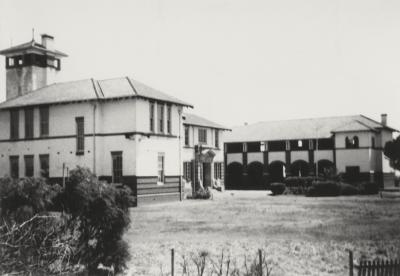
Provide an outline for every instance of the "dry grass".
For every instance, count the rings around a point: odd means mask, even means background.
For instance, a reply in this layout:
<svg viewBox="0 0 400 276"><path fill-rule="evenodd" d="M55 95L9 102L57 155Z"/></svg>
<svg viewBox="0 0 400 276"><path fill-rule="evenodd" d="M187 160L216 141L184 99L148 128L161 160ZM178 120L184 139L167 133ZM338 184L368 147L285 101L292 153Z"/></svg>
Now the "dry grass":
<svg viewBox="0 0 400 276"><path fill-rule="evenodd" d="M355 258L363 256L396 258L400 256L400 198L388 198L382 199L377 196L364 196L313 198L298 196L270 196L264 191L237 191L233 192L227 191L223 193L214 193L214 199L205 201L192 200L141 207L131 210L132 225L125 238L130 242L132 258L129 264L129 275L161 275L161 268L164 273L169 270L169 254L171 248L175 248L178 272L182 254L188 256L192 253L204 250L215 256L220 255L223 249L239 262L245 256L253 256L259 247L267 252L267 258L273 265L272 275L344 275L348 273L346 249L354 250Z"/></svg>

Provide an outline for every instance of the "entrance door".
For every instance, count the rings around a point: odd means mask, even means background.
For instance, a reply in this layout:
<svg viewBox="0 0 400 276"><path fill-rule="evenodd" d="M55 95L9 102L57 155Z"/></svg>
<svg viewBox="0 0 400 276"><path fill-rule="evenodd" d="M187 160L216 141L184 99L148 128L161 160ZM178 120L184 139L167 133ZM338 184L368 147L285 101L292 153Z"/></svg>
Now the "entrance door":
<svg viewBox="0 0 400 276"><path fill-rule="evenodd" d="M211 183L212 179L211 174L211 163L206 162L208 163L203 163L203 184L204 188L209 187L211 187Z"/></svg>

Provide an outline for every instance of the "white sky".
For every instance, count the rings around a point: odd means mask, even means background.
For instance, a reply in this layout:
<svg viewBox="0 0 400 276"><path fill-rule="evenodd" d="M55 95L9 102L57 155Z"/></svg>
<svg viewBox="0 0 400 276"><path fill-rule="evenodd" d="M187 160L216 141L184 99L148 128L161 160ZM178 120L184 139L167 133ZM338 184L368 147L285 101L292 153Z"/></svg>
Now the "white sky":
<svg viewBox="0 0 400 276"><path fill-rule="evenodd" d="M47 33L55 36L56 48L70 55L63 60L60 81L81 79L93 77L97 79L130 76L146 84L189 102L196 106L192 112L229 126L260 121L336 115L363 114L378 120L381 113L388 113L389 125L400 129L400 1L396 0L225 0L146 0L108 1L0 0L0 49L26 42L31 39L31 29L35 27L35 40L40 41L39 33ZM5 100L5 72L4 58L0 58L0 100Z"/></svg>

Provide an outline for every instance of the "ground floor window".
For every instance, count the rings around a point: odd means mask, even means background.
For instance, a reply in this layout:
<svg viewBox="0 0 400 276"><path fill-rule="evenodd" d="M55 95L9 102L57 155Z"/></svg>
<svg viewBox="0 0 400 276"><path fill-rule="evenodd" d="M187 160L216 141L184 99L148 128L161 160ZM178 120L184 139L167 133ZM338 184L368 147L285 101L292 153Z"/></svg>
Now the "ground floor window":
<svg viewBox="0 0 400 276"><path fill-rule="evenodd" d="M164 171L165 161L165 157L164 153L158 153L158 182L163 183L164 181L165 174Z"/></svg>
<svg viewBox="0 0 400 276"><path fill-rule="evenodd" d="M112 182L115 183L122 183L123 169L123 165L122 152L112 152Z"/></svg>
<svg viewBox="0 0 400 276"><path fill-rule="evenodd" d="M11 178L19 178L19 156L11 156L9 157L10 163L10 174Z"/></svg>
<svg viewBox="0 0 400 276"><path fill-rule="evenodd" d="M192 171L191 166L192 168L191 164L193 163L189 162L184 162L183 165L183 176L185 180L189 182L190 181L192 180Z"/></svg>
<svg viewBox="0 0 400 276"><path fill-rule="evenodd" d="M34 175L34 156L32 155L26 155L24 156L25 166L25 176L28 177L33 177Z"/></svg>
<svg viewBox="0 0 400 276"><path fill-rule="evenodd" d="M214 179L222 179L222 164L221 162L218 162L214 163Z"/></svg>
<svg viewBox="0 0 400 276"><path fill-rule="evenodd" d="M39 155L40 167L40 173L41 177L46 178L50 177L49 176L49 155L47 154L42 154L44 155Z"/></svg>

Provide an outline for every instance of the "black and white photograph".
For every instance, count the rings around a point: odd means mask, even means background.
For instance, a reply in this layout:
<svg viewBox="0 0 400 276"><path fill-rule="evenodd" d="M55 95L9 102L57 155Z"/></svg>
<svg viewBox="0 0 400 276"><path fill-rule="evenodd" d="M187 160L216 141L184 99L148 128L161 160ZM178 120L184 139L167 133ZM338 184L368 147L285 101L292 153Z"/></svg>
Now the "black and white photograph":
<svg viewBox="0 0 400 276"><path fill-rule="evenodd" d="M0 275L11 276L63 275L68 276L346 276L400 276L400 0L120 0L0 0Z"/></svg>

